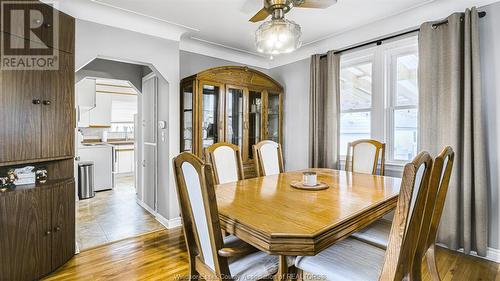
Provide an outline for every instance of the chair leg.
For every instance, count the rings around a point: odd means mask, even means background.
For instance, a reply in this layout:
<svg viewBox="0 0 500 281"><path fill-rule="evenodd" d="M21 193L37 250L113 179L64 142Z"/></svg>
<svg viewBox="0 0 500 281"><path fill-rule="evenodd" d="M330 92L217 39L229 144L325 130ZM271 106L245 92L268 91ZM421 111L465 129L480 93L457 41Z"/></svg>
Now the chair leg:
<svg viewBox="0 0 500 281"><path fill-rule="evenodd" d="M435 245L432 245L427 251L425 255L426 255L427 267L432 279L432 281L441 281L437 267L435 255Z"/></svg>
<svg viewBox="0 0 500 281"><path fill-rule="evenodd" d="M299 281L303 281L303 275L304 273L302 269L296 268L296 280Z"/></svg>

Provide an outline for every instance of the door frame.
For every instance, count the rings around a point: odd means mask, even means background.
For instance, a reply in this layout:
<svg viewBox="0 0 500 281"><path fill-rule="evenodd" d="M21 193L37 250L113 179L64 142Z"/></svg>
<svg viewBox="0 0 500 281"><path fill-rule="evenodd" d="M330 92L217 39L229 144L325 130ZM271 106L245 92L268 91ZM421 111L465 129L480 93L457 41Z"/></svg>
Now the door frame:
<svg viewBox="0 0 500 281"><path fill-rule="evenodd" d="M145 94L143 89L139 98L140 100L140 108L138 108L138 123L141 133L140 138L137 139L138 151L141 151L140 157L136 160L136 165L137 169L141 169L140 178L137 174L138 170L136 172L137 184L141 185L136 187L141 191L141 199L138 198L139 204L151 213L155 215L157 214L158 200L158 150L157 146L158 144L158 102L157 104L159 91L158 84L158 77L153 71L151 73L143 77L142 81L143 85L148 80L154 79L154 130L153 134L154 138L154 142L144 142L144 134L143 127L144 129L143 118L143 99ZM154 206L148 206L144 200L145 183L144 185L145 176L144 174L145 148L146 146L150 146L154 147L154 179L153 181L155 186L153 187L154 193Z"/></svg>

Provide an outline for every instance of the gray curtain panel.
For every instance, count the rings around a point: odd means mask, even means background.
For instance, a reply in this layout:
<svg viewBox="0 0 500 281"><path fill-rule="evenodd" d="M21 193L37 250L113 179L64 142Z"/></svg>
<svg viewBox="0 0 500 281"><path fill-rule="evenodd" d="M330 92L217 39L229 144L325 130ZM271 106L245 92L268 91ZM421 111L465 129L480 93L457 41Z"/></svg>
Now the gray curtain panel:
<svg viewBox="0 0 500 281"><path fill-rule="evenodd" d="M453 249L464 248L465 252L475 251L485 257L487 248L487 190L485 142L485 128L481 110L482 106L481 81L480 77L479 18L477 10L474 8L463 13L457 13L450 16L447 23L429 22L421 26L419 38L419 73L420 149L437 155L441 149L447 145L451 145L456 153L454 168L439 231L438 241Z"/></svg>
<svg viewBox="0 0 500 281"><path fill-rule="evenodd" d="M329 51L326 57L321 58L321 55L313 55L311 59L310 94L310 122L309 126L310 130L310 146L309 161L310 167L323 168L331 168L335 169L338 167L339 149L339 124L340 100L339 96L340 88L340 55L335 55L333 51Z"/></svg>

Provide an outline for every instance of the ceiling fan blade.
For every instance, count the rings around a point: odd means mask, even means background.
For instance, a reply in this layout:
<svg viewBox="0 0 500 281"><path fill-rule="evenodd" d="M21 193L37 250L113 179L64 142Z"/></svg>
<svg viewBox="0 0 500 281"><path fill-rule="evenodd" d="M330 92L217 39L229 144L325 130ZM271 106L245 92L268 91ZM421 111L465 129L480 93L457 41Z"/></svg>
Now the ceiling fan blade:
<svg viewBox="0 0 500 281"><path fill-rule="evenodd" d="M329 7L337 3L337 0L304 0L302 4L299 4L295 5L294 3L294 7L303 8L315 8L324 9Z"/></svg>
<svg viewBox="0 0 500 281"><path fill-rule="evenodd" d="M263 8L253 16L249 21L253 22L257 22L265 20L269 15L267 9Z"/></svg>

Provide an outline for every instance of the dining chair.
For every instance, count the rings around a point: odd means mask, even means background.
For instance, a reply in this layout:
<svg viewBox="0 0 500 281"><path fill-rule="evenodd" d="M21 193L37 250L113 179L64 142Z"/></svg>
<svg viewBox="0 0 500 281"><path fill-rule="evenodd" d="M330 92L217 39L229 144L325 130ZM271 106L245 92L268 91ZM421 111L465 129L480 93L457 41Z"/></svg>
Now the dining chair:
<svg viewBox="0 0 500 281"><path fill-rule="evenodd" d="M183 152L174 159L175 176L178 196L183 223L183 227L189 260L189 277L198 280L202 278L206 280L253 280L266 279L274 275L278 269L278 257L270 256L253 248L232 235L226 237L222 237L214 187L214 178L211 165L206 164L199 158L190 152Z"/></svg>
<svg viewBox="0 0 500 281"><path fill-rule="evenodd" d="M431 222L426 234L425 232L421 235L422 239L420 243L425 244L419 249L422 249L422 255L426 255L427 268L433 281L441 281L437 267L435 253L435 249L438 227L442 214L454 162L454 151L450 146L444 148L440 154L435 158L430 179L430 191L436 196L429 196L427 203L426 210L428 214L424 216ZM390 229L390 222L383 220L379 220L366 228L353 234L353 237L363 242L371 244L382 249L386 249L389 241ZM420 268L421 260L415 259L415 268Z"/></svg>
<svg viewBox="0 0 500 281"><path fill-rule="evenodd" d="M241 153L239 146L233 144L227 143L217 143L210 146L205 149L205 159L208 159L209 163L212 165L216 184L222 184L230 182L235 182L244 179L243 167Z"/></svg>
<svg viewBox="0 0 500 281"><path fill-rule="evenodd" d="M282 149L280 144L269 140L265 140L253 145L254 157L255 164L256 168L256 172L258 177L262 176L266 176L279 174L284 172L283 158L282 153Z"/></svg>
<svg viewBox="0 0 500 281"><path fill-rule="evenodd" d="M417 243L421 229L427 227L422 224L429 187L429 181L433 161L427 152L421 152L412 162L405 165L404 172L394 218L391 228L389 243L386 250L374 246L353 238L347 238L322 251L318 255L310 257L297 257L295 264L299 271L299 276L303 271L332 281L371 280L398 281L408 278L413 279L415 274L412 270L414 255L417 251Z"/></svg>
<svg viewBox="0 0 500 281"><path fill-rule="evenodd" d="M363 139L348 143L346 160L345 165L345 169L346 171L370 174L377 175L377 170L379 158L381 158L380 176L385 174L385 144L375 140L369 139ZM352 150L352 156L350 155Z"/></svg>

